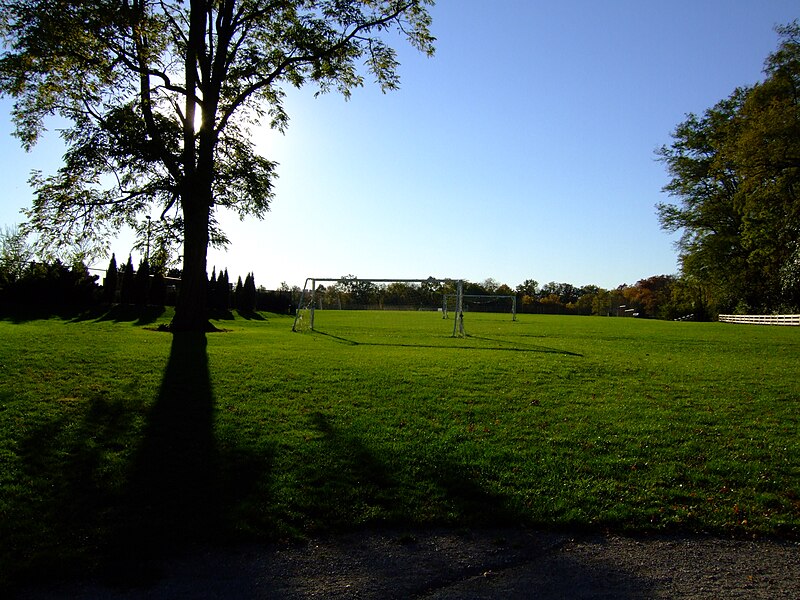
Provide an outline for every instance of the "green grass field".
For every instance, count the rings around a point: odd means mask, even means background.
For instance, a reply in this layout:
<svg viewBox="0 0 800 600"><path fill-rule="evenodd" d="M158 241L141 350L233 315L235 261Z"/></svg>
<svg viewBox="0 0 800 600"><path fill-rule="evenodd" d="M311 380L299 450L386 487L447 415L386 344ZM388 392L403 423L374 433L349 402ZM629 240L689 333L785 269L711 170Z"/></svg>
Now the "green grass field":
<svg viewBox="0 0 800 600"><path fill-rule="evenodd" d="M153 329L170 314L0 322L0 571L7 582L35 571L122 565L143 553L164 551L188 542L288 538L366 526L445 525L460 527L517 524L539 528L636 532L677 530L727 535L800 537L800 329L586 317L466 315L467 339L451 338L453 324L434 312L317 312L316 332L291 333L292 318L273 315L217 322L227 333L173 336Z"/></svg>

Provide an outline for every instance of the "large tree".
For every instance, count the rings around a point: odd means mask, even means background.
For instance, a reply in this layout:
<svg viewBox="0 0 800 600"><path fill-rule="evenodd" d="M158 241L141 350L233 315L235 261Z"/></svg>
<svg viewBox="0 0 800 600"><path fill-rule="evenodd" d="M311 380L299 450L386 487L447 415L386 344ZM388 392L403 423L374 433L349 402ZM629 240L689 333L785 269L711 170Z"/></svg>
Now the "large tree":
<svg viewBox="0 0 800 600"><path fill-rule="evenodd" d="M12 282L22 277L25 270L31 263L35 255L34 249L27 241L27 237L17 226L12 227L7 227L0 231L0 285L5 281Z"/></svg>
<svg viewBox="0 0 800 600"><path fill-rule="evenodd" d="M321 93L336 89L347 97L370 74L384 91L398 87L397 60L391 42L402 36L423 53L434 52L426 0L0 0L0 93L14 97L15 134L28 150L45 130L45 120L54 114L70 125L61 132L67 148L62 169L52 176L34 175L35 200L27 216L44 249L90 240L109 240L125 223L142 232L151 211L160 216L151 235L183 242L182 284L172 328L176 330L203 330L208 326L206 299L206 256L209 245L228 243L217 223L218 209L228 209L244 216L264 217L271 199L275 164L256 153L248 128L264 119L281 131L289 121L282 102L285 88L313 83Z"/></svg>
<svg viewBox="0 0 800 600"><path fill-rule="evenodd" d="M729 145L729 139L735 137L736 116L741 109L749 90L737 89L730 97L718 103L700 116L692 114L673 132L673 143L660 149L659 154L672 178L664 190L680 201L676 204L662 203L657 206L662 227L668 231L681 231L678 247L683 277L703 282L714 291L719 306L732 308L746 293L745 282L753 279L747 272L747 254L742 237L742 215L736 208L735 199L739 193L740 177L726 150Z"/></svg>
<svg viewBox="0 0 800 600"><path fill-rule="evenodd" d="M800 24L794 23L777 28L780 39L779 47L766 61L765 80L751 87L739 89L700 116L690 115L673 133L673 144L660 149L660 155L672 178L664 190L678 199L678 204L664 203L658 206L662 226L669 230L683 232L678 244L684 276L709 290L717 308L726 311L736 309L766 311L800 309Z"/></svg>

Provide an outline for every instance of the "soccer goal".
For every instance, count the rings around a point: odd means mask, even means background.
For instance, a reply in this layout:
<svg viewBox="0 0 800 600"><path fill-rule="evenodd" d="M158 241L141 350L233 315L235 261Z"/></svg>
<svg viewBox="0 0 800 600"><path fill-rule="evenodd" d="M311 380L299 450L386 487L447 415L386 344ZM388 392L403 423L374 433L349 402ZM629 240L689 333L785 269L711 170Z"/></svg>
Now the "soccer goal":
<svg viewBox="0 0 800 600"><path fill-rule="evenodd" d="M510 312L512 317L512 321L516 321L516 296L512 295L486 295L462 294L461 299L461 312L490 312L497 313ZM442 313L443 319L447 319L451 311L456 309L458 301L457 294L449 294L445 293L442 298Z"/></svg>
<svg viewBox="0 0 800 600"><path fill-rule="evenodd" d="M426 308L436 312L435 299L442 292L442 288L454 289L453 311L456 316L453 326L453 337L466 337L463 319L463 279L429 277L417 279L360 278L349 276L336 278L314 277L306 278L292 328L294 332L315 331L316 311L348 307L360 309L375 305L379 308L393 308L393 304L384 305L385 298L391 295L391 284L411 284L417 286L411 289L422 295L427 295L435 302ZM420 306L417 310L427 309Z"/></svg>

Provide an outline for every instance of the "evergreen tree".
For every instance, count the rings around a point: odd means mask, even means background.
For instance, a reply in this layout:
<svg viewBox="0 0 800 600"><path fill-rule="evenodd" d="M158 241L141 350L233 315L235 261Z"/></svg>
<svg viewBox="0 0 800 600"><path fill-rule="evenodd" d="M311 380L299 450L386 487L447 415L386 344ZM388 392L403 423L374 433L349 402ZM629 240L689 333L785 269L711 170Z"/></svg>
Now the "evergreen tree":
<svg viewBox="0 0 800 600"><path fill-rule="evenodd" d="M256 289L254 281L254 276L251 272L247 274L243 287L243 302L242 309L246 312L254 312L256 307Z"/></svg>
<svg viewBox="0 0 800 600"><path fill-rule="evenodd" d="M132 258L130 255L122 273L122 280L120 290L120 302L123 304L132 304L134 301L135 288L134 281L134 275L135 273L132 262Z"/></svg>
<svg viewBox="0 0 800 600"><path fill-rule="evenodd" d="M112 303L115 301L118 284L118 271L115 256L113 252L103 282L103 299L105 302Z"/></svg>
<svg viewBox="0 0 800 600"><path fill-rule="evenodd" d="M136 304L140 306L146 306L149 300L150 280L150 270L148 261L144 258L140 263L139 268L134 278L135 295L134 299Z"/></svg>
<svg viewBox="0 0 800 600"><path fill-rule="evenodd" d="M217 286L217 281L216 270L213 266L211 277L207 284L207 303L210 310L216 309L215 300L216 297L215 294Z"/></svg>
<svg viewBox="0 0 800 600"><path fill-rule="evenodd" d="M226 268L220 275L217 282L216 297L216 305L217 309L224 312L230 310L230 288L228 272Z"/></svg>
<svg viewBox="0 0 800 600"><path fill-rule="evenodd" d="M237 310L243 311L243 285L242 281L241 276L238 276L235 290L234 295L234 303Z"/></svg>
<svg viewBox="0 0 800 600"><path fill-rule="evenodd" d="M149 302L151 305L163 307L166 303L166 299L167 291L166 282L162 269L156 269L151 279L149 295Z"/></svg>

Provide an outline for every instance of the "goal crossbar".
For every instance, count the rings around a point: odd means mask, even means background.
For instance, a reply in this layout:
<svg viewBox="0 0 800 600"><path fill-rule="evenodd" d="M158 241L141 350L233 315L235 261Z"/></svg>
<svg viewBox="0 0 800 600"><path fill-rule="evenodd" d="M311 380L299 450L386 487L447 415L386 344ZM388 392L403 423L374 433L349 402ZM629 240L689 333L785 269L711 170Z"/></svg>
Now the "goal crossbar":
<svg viewBox="0 0 800 600"><path fill-rule="evenodd" d="M292 328L292 332L297 332L297 325L310 283L311 283L309 311L309 328L314 332L315 298L317 283L403 283L456 284L456 319L454 320L453 337L466 335L463 324L463 279L457 278L436 278L432 277L422 278L358 278L340 277L336 278L320 277L306 277Z"/></svg>

